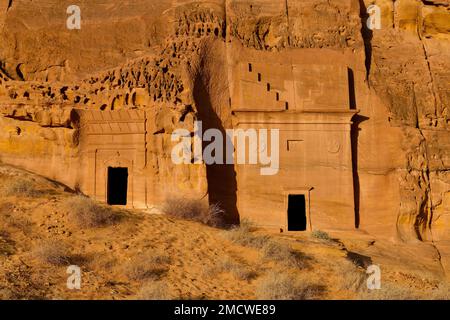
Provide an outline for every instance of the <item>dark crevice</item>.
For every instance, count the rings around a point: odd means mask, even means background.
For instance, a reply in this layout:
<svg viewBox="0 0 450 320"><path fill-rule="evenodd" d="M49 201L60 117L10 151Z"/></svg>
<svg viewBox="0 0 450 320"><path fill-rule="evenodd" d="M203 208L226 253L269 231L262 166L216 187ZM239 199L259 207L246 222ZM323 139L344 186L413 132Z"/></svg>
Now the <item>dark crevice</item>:
<svg viewBox="0 0 450 320"><path fill-rule="evenodd" d="M355 86L354 73L352 69L348 68L348 73L349 91L349 99L350 109L352 110L356 110L356 97Z"/></svg>
<svg viewBox="0 0 450 320"><path fill-rule="evenodd" d="M288 36L287 37L288 45L290 48L291 44L291 39L290 26L289 9L289 5L288 0L285 1L286 11L287 29Z"/></svg>
<svg viewBox="0 0 450 320"><path fill-rule="evenodd" d="M164 134L165 133L165 129L163 128L159 130L154 132L153 135Z"/></svg>
<svg viewBox="0 0 450 320"><path fill-rule="evenodd" d="M18 64L16 68L16 73L19 78L21 81L25 81L24 75L23 74L21 70L20 71L20 66L21 68L22 64Z"/></svg>
<svg viewBox="0 0 450 320"><path fill-rule="evenodd" d="M346 258L352 262L355 265L362 268L366 269L371 265L373 264L372 259L370 256L363 255L355 252L349 251L347 251L346 254Z"/></svg>
<svg viewBox="0 0 450 320"><path fill-rule="evenodd" d="M352 156L353 181L354 193L355 218L355 228L359 228L360 224L360 184L358 163L358 143L360 128L360 124L365 121L369 120L369 118L364 116L359 115L355 115L352 120L351 136Z"/></svg>
<svg viewBox="0 0 450 320"><path fill-rule="evenodd" d="M237 187L236 172L233 164L211 164L206 166L206 170L209 201L210 204L219 204L226 214L226 223L235 224L239 223L239 216L237 206ZM226 150L227 144L231 143L221 120L214 109L209 90L208 82L210 81L208 74L204 74L200 73L195 76L194 87L194 98L198 111L198 120L202 121L203 132L211 128L220 130L225 141L223 141L223 150ZM224 153L223 163L226 163L226 153ZM206 70L202 63L199 70ZM203 148L208 144L204 143Z"/></svg>
<svg viewBox="0 0 450 320"><path fill-rule="evenodd" d="M179 120L180 122L184 122L186 117L188 114L193 112L193 109L191 105L187 105L189 106L186 106L184 111L183 111L181 116Z"/></svg>
<svg viewBox="0 0 450 320"><path fill-rule="evenodd" d="M448 7L449 5L450 4L444 3L436 3L433 1L426 0L422 0L422 2L424 5L438 7Z"/></svg>
<svg viewBox="0 0 450 320"><path fill-rule="evenodd" d="M4 74L8 79L13 79L13 77L11 77L11 75L7 72L5 68L5 64L1 62L0 63L0 72Z"/></svg>
<svg viewBox="0 0 450 320"><path fill-rule="evenodd" d="M361 33L363 38L365 50L365 59L366 75L366 79L370 87L369 79L372 61L372 45L373 31L367 27L367 20L369 16L367 12L367 8L363 0L359 0L360 6L361 29Z"/></svg>
<svg viewBox="0 0 450 320"><path fill-rule="evenodd" d="M430 161L427 145L427 140L420 127L419 121L417 121L417 128L423 139L423 143L425 144L424 151L425 158L427 159L426 167L424 171L426 186L425 198L420 209L419 215L416 219L416 224L425 223L430 233L431 239L431 243L437 252L439 259L438 259L442 270L445 275L445 269L442 263L440 252L436 246L434 241L432 225L434 216L432 192L430 180L430 169L429 165ZM440 103L438 94L436 93L437 89L435 85L428 54L427 49L423 40L421 25L418 19L417 24L417 33L422 46L423 53L427 66L428 73L430 78L431 90L433 96L435 111L436 112L438 104ZM426 5L437 5L428 1L421 1ZM419 113L416 102L415 100L417 119ZM421 217L426 221L421 221ZM414 95L415 99L415 91L413 89ZM420 233L418 232L418 237L420 237Z"/></svg>

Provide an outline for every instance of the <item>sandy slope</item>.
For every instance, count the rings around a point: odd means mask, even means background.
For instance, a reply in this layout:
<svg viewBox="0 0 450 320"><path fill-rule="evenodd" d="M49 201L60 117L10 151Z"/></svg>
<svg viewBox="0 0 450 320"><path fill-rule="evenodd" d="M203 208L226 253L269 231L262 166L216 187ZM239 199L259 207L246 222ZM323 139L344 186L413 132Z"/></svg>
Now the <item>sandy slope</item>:
<svg viewBox="0 0 450 320"><path fill-rule="evenodd" d="M74 196L62 186L42 178L10 167L0 166L0 226L0 299L136 299L143 285L150 279L134 279L129 276L129 267L137 257L165 255L170 258L167 271L158 278L171 298L196 299L256 299L256 290L269 272L288 273L321 285L315 298L334 299L349 299L363 297L392 297L389 293L380 295L362 295L346 284L345 279L354 272L360 274L369 264L376 263L381 265L383 283L393 284L403 292L411 292L423 298L431 297L438 287L442 287L446 279L432 246L420 243L410 245L398 244L373 238L361 232L330 233L335 241L318 240L307 233L297 234L279 234L263 230L255 231L259 235L266 234L278 241L291 246L302 253L302 267L296 268L263 257L261 250L235 244L230 241L226 231L212 228L196 223L138 211L126 211L124 219L112 226L99 228L81 229L68 218L69 209L64 204L67 199ZM46 239L52 239L69 246L70 263L80 265L83 271L81 290L69 290L66 286L66 265L57 266L41 261L34 253L37 247ZM4 191L12 183L23 178L32 180L40 192L34 196L6 195ZM229 270L221 270L215 267L225 260L230 261L244 269L255 271L255 276L243 281Z"/></svg>

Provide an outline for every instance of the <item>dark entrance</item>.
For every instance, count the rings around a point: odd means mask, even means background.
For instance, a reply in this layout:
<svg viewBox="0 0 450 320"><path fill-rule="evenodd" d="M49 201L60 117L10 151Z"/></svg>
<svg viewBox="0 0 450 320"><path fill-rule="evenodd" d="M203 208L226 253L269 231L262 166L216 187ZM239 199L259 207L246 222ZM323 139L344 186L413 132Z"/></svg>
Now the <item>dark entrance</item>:
<svg viewBox="0 0 450 320"><path fill-rule="evenodd" d="M306 201L304 195L288 195L288 231L305 231L307 223L306 216Z"/></svg>
<svg viewBox="0 0 450 320"><path fill-rule="evenodd" d="M127 198L128 176L128 168L123 168L119 167L115 168L113 167L108 167L108 174L107 201L109 205L127 205Z"/></svg>

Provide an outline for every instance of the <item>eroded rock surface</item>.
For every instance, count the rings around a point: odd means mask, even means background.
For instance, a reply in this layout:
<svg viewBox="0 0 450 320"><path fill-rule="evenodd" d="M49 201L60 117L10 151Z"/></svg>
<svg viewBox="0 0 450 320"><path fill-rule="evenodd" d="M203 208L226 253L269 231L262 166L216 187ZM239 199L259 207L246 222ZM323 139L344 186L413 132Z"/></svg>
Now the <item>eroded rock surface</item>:
<svg viewBox="0 0 450 320"><path fill-rule="evenodd" d="M388 0L365 1L345 0L271 1L267 0L197 1L104 1L100 3L82 0L77 1L82 11L82 30L69 30L65 27L66 9L74 1L46 1L16 0L0 6L0 159L50 176L71 186L88 190L86 174L80 174L83 167L83 123L75 109L109 112L123 110L144 110L147 138L145 147L146 161L139 169L140 174L152 177L146 184L148 200L156 201L169 191L191 192L221 201L232 210L239 195L260 194L254 210L265 210L263 198L272 196L261 186L256 190L243 189L234 169L222 174L207 166L179 167L170 162L170 134L177 128L193 129L193 120L203 120L209 127L232 128L237 64L250 62L291 66L298 64L332 64L349 68L349 108L360 111L353 119L352 135L355 226L371 233L395 239L433 241L441 251L443 265L449 266L450 190L450 7L448 1ZM374 3L381 8L381 30L366 29L367 7ZM270 77L284 85L282 72L276 69ZM290 97L281 89L281 100L289 102Z"/></svg>

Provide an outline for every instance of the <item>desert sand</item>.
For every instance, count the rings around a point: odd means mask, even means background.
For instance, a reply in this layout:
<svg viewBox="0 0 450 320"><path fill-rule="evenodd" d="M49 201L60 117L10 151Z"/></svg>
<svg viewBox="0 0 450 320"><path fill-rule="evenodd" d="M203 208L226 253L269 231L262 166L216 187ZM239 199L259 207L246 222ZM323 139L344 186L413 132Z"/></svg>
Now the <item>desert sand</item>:
<svg viewBox="0 0 450 320"><path fill-rule="evenodd" d="M281 233L257 228L241 238L231 235L237 231L213 228L196 222L181 220L161 214L133 210L109 209L122 212L123 218L109 226L81 229L69 216L71 209L64 205L75 194L62 185L9 166L1 165L0 170L2 193L0 204L0 299L253 299L265 297L261 290L274 272L278 278L293 276L311 287L305 299L448 299L448 278L446 279L436 251L432 246L421 243L407 245L374 238L361 232L332 233L322 239L310 233ZM371 291L366 288L366 268L373 263L381 267L382 289ZM66 283L68 278L67 267L72 264L81 266L82 274L80 290L68 290ZM271 241L281 244L269 255L265 254L267 247L260 248L235 243L233 239L249 239L257 236L263 239L253 242L264 244ZM5 196L6 185L24 180L33 187L25 192ZM48 255L58 258L58 254L66 257L61 261L47 262ZM163 284L163 290L153 290L156 284ZM290 254L283 253L286 247L293 249ZM63 245L64 251L51 250ZM42 255L42 247L49 249Z"/></svg>

